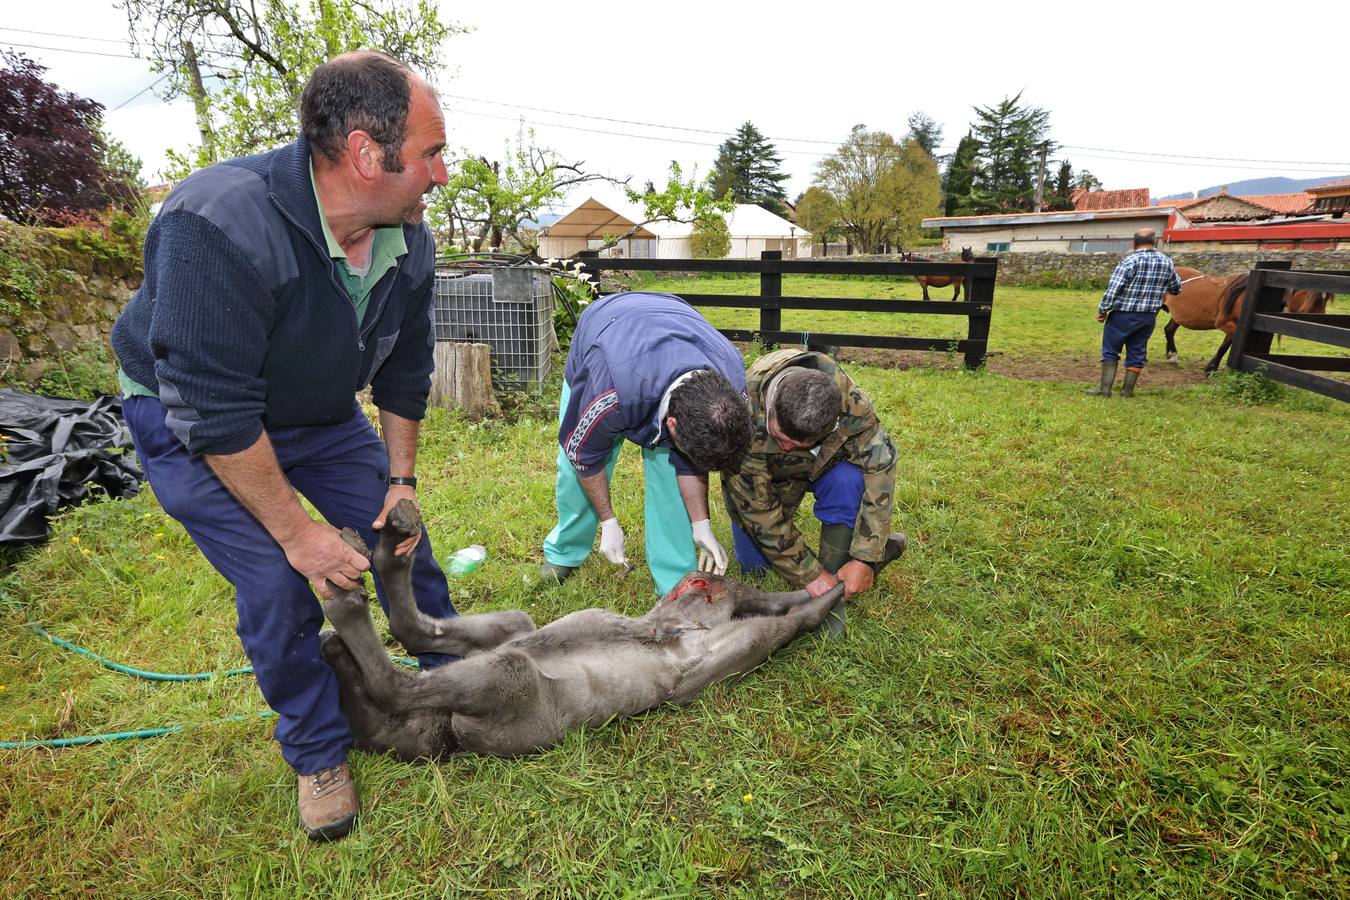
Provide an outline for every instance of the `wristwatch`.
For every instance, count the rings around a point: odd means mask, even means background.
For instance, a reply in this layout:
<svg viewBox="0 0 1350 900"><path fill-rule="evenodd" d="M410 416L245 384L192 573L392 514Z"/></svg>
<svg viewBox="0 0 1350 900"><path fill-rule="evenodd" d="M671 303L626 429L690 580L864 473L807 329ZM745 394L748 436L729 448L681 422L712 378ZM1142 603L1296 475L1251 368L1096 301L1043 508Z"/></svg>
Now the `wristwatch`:
<svg viewBox="0 0 1350 900"><path fill-rule="evenodd" d="M388 476L384 479L389 486L397 485L408 486L415 489L417 485L417 478L414 476Z"/></svg>

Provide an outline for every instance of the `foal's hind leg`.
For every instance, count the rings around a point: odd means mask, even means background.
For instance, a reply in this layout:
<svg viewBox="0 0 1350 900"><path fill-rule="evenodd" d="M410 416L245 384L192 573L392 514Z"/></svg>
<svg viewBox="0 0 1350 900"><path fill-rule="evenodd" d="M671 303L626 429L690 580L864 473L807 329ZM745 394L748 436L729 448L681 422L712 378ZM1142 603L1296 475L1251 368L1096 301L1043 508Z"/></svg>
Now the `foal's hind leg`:
<svg viewBox="0 0 1350 900"><path fill-rule="evenodd" d="M438 619L427 615L417 608L412 589L413 554L398 556L393 552L400 542L421 530L421 515L410 500L402 500L390 511L373 556L373 563L385 587L389 606L390 633L413 655L435 652L463 656L496 646L516 634L534 630L534 623L524 611L513 610Z"/></svg>
<svg viewBox="0 0 1350 900"><path fill-rule="evenodd" d="M698 663L686 673L669 701L683 706L689 703L710 684L736 674L747 672L764 662L772 653L803 633L820 627L832 607L843 596L843 586L839 585L820 596L797 604L782 615L738 619L718 627L717 634Z"/></svg>
<svg viewBox="0 0 1350 900"><path fill-rule="evenodd" d="M962 291L963 281L958 280L954 282L954 294L952 300L954 303L959 299Z"/></svg>
<svg viewBox="0 0 1350 900"><path fill-rule="evenodd" d="M390 752L405 761L440 760L452 754L458 746L453 734L451 714L427 710L409 714L393 714L369 697L360 669L340 636L334 631L324 631L320 637L321 656L333 669L338 679L341 707L351 726L356 749L379 753Z"/></svg>
<svg viewBox="0 0 1350 900"><path fill-rule="evenodd" d="M1174 319L1170 319L1164 329L1164 333L1166 338L1166 362L1173 364L1179 364L1179 359L1174 337L1180 326L1178 322Z"/></svg>

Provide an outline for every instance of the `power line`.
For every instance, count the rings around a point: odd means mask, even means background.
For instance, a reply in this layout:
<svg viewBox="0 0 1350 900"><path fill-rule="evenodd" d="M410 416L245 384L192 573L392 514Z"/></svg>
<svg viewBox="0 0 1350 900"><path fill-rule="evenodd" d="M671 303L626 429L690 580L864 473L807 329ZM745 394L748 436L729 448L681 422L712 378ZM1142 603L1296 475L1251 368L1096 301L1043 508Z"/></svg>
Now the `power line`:
<svg viewBox="0 0 1350 900"><path fill-rule="evenodd" d="M84 55L142 60L143 57L125 54L119 54L96 51L54 47L4 41L0 44L11 47L20 47L32 49L38 49Z"/></svg>
<svg viewBox="0 0 1350 900"><path fill-rule="evenodd" d="M503 102L452 94L444 94L450 98L545 113L647 127L716 135L724 137L732 136L733 132L671 125L607 117ZM766 140L828 144L835 147L841 142L828 140L766 136Z"/></svg>
<svg viewBox="0 0 1350 900"><path fill-rule="evenodd" d="M1123 150L1076 145L1058 144L1060 148L1135 156L1159 157L1159 160L1132 160L1119 157L1085 157L1120 161L1155 162L1171 165L1183 165L1162 160L1185 159L1230 162L1267 163L1283 167L1303 167L1300 171L1320 171L1309 166L1327 166L1341 169L1350 168L1350 162L1328 162L1221 157L1146 151ZM449 98L505 107L600 121L730 137L731 132L608 117L452 94L445 94ZM766 136L766 140L823 144L838 147L843 141L831 140ZM655 137L578 128L557 123L535 123L598 133L657 140L662 140ZM820 156L827 155L777 148L781 152ZM671 142L710 146L717 146L695 141L672 140ZM1215 166L1217 168L1262 168L1258 166ZM471 113L465 109L460 111L465 113L495 118L487 113ZM940 152L953 152L955 148L935 148Z"/></svg>
<svg viewBox="0 0 1350 900"><path fill-rule="evenodd" d="M721 144L716 143L675 138L589 128L553 122L544 122L461 109L456 109L456 113L505 121L517 122L544 127L551 127L597 134L677 144L711 147L717 147ZM812 151L802 151L782 149L778 152L806 155L817 157L829 155Z"/></svg>
<svg viewBox="0 0 1350 900"><path fill-rule="evenodd" d="M1343 168L1350 167L1350 162L1294 161L1263 159L1223 157L1162 153L1146 151L1140 151L1122 150L1061 144L1062 148L1146 156L1159 156L1175 158L1240 162L1270 163L1292 165L1330 166Z"/></svg>
<svg viewBox="0 0 1350 900"><path fill-rule="evenodd" d="M124 107L157 85L171 74L166 72L150 84L121 103L111 108L109 111L115 111Z"/></svg>
<svg viewBox="0 0 1350 900"><path fill-rule="evenodd" d="M17 28L6 26L0 26L0 31L10 31L23 33L80 40L120 44L125 44L127 41L120 39L111 39L87 36L67 34Z"/></svg>

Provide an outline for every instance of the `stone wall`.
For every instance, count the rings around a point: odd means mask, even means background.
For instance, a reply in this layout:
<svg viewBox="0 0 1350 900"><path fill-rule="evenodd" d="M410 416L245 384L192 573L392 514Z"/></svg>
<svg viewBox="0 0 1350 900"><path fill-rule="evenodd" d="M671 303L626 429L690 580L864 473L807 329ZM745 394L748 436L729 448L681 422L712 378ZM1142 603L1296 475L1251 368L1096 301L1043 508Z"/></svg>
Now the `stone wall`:
<svg viewBox="0 0 1350 900"><path fill-rule="evenodd" d="M1019 286L1103 288L1123 254L1112 253L1037 253L998 253L999 271L998 283ZM1214 276L1249 271L1257 260L1292 260L1294 269L1333 269L1350 270L1350 250L1323 251L1225 251L1173 252L1163 248L1178 267L1190 267ZM959 253L934 249L914 251L916 256L933 261L958 261ZM897 260L895 256L852 256L852 260Z"/></svg>
<svg viewBox="0 0 1350 900"><path fill-rule="evenodd" d="M21 272L8 268L13 280L0 278L0 384L26 389L33 387L52 366L69 358L69 354L101 354L112 360L108 339L113 323L141 281L139 252L133 253L106 239L91 239L89 233L78 229L24 228L9 225L0 252L20 255Z"/></svg>

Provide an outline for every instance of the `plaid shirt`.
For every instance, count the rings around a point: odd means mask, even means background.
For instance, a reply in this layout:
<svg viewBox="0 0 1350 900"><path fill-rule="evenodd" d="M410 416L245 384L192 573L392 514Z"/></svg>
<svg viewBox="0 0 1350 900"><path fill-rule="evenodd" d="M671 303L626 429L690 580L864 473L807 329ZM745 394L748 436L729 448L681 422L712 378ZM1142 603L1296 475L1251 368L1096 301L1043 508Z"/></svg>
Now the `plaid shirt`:
<svg viewBox="0 0 1350 900"><path fill-rule="evenodd" d="M1171 259L1158 250L1150 248L1135 251L1123 258L1113 272L1098 308L1099 313L1104 314L1112 311L1157 313L1164 304L1164 293L1175 295L1180 293L1181 284Z"/></svg>

